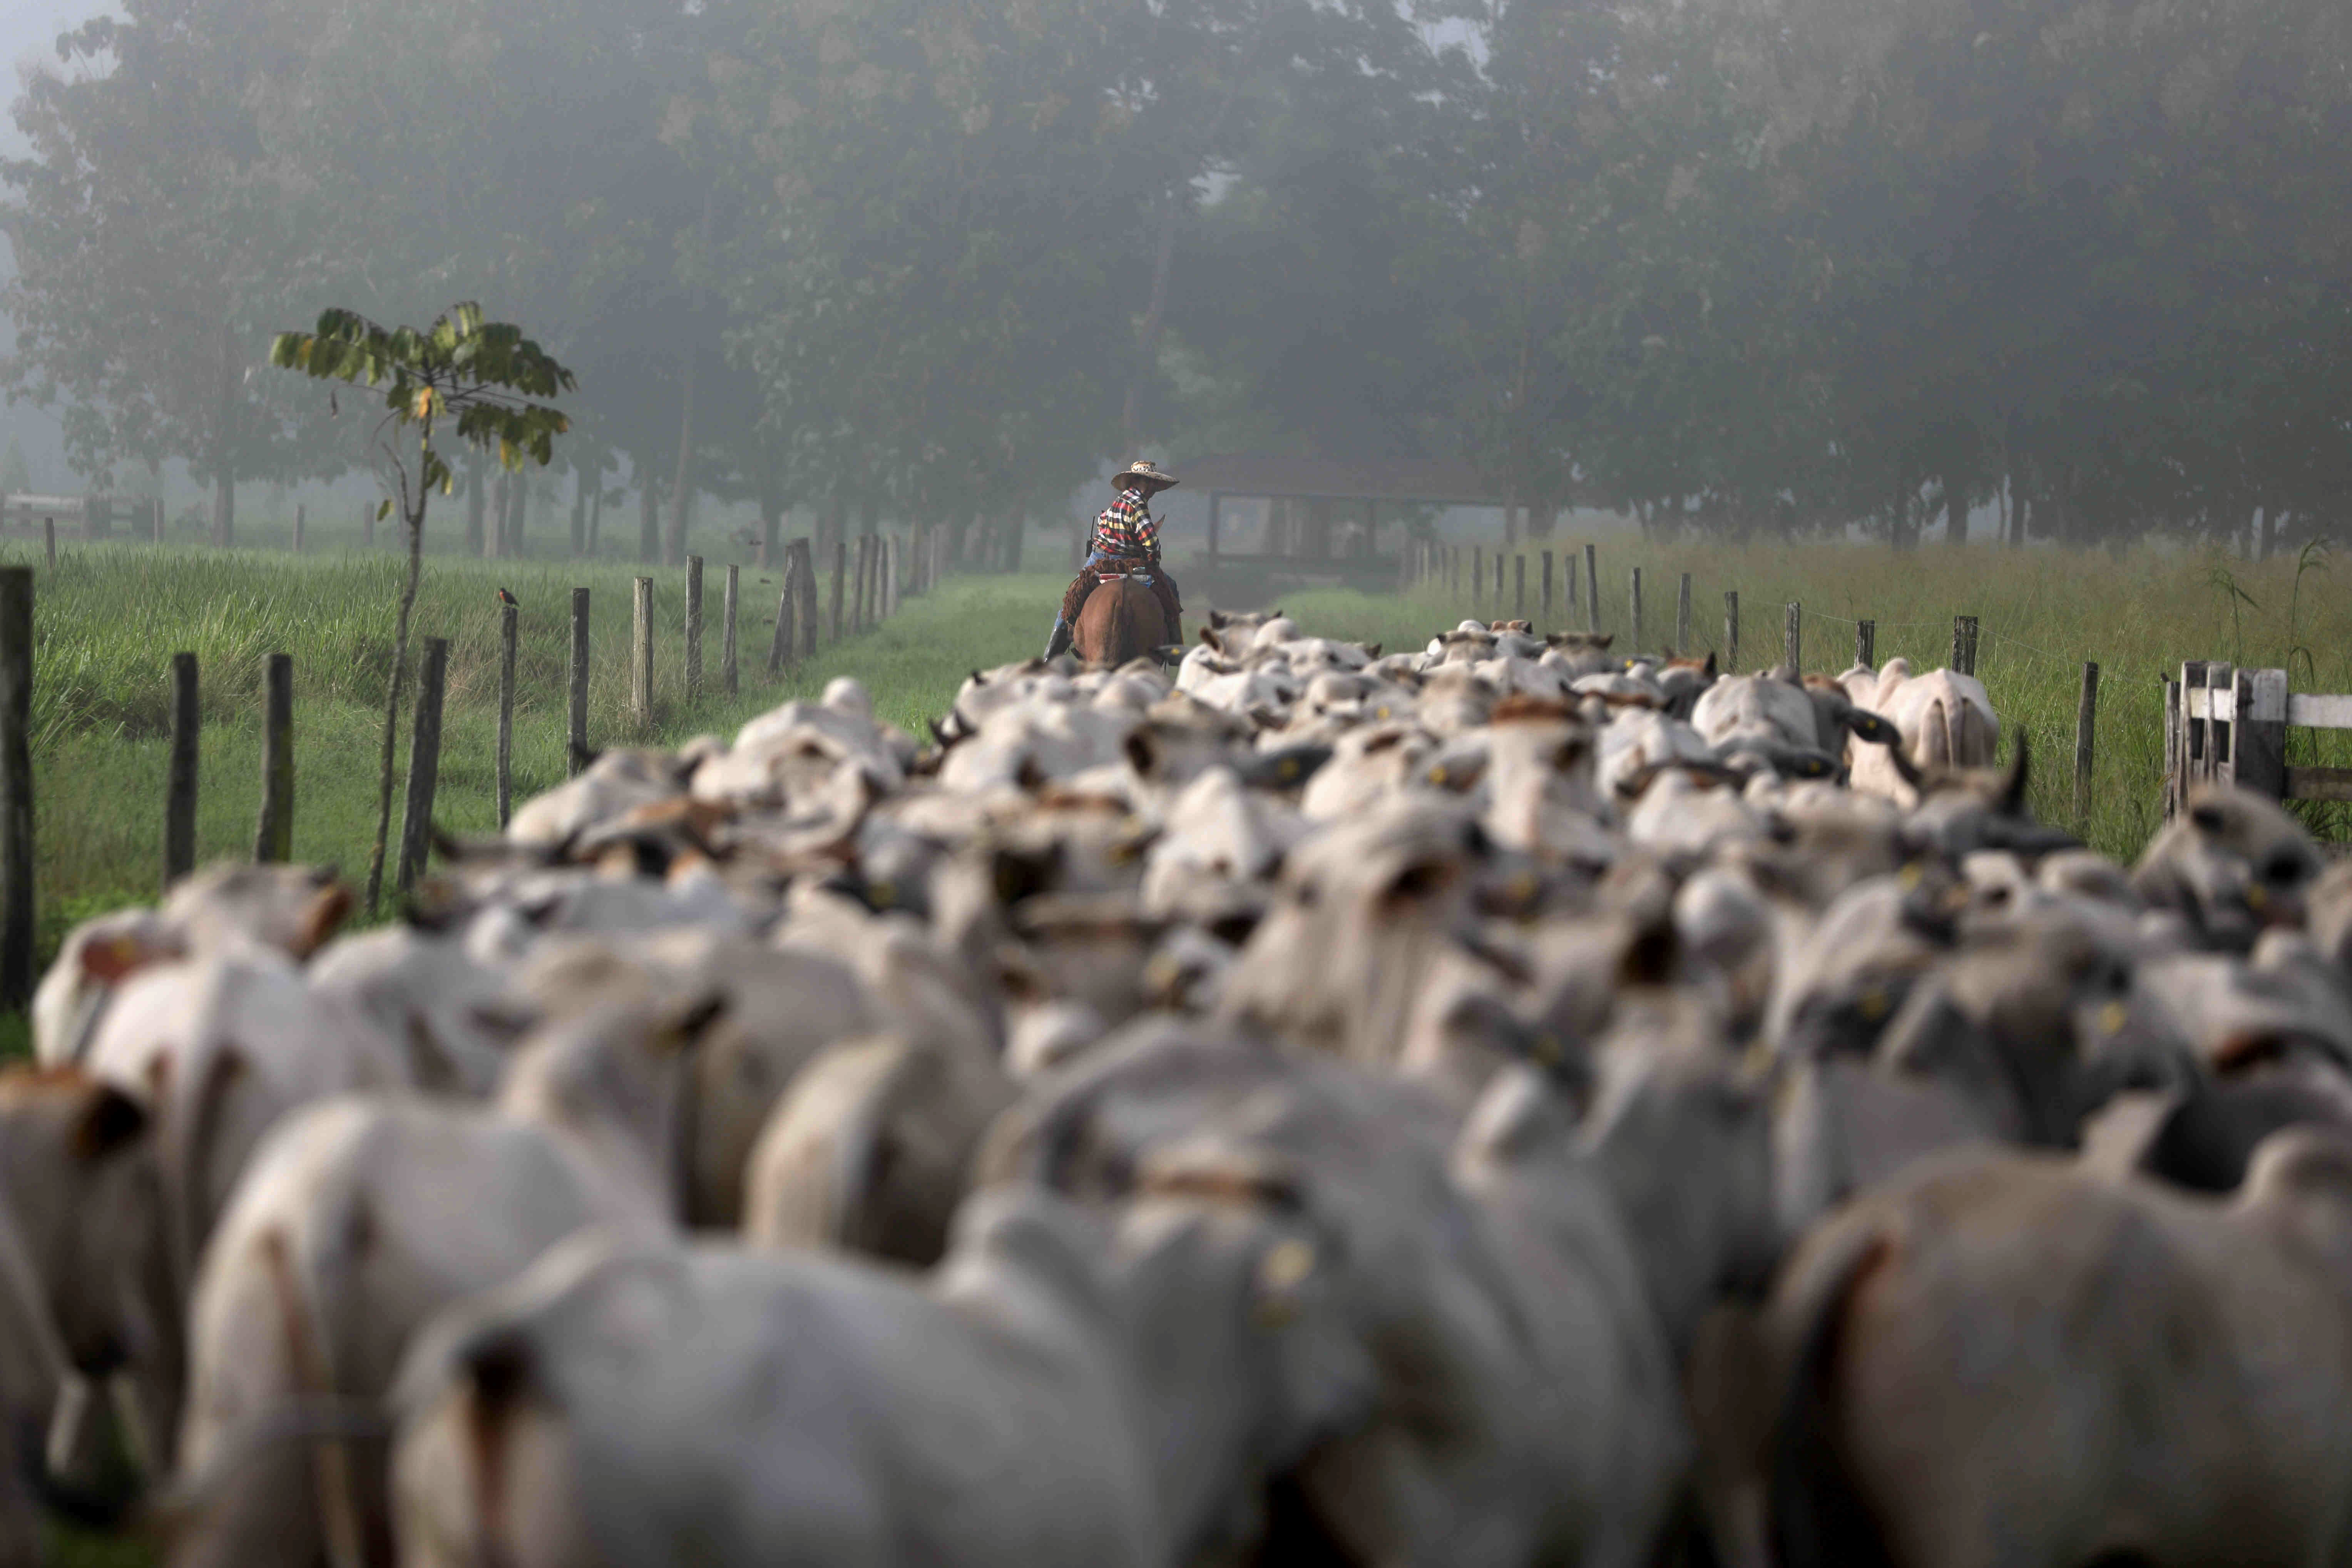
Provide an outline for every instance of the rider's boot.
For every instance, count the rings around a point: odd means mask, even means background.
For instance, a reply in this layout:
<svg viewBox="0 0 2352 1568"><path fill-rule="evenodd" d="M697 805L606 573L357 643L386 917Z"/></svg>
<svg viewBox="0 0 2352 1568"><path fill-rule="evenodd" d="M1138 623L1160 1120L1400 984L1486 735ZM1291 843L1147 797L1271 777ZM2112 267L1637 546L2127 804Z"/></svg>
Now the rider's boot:
<svg viewBox="0 0 2352 1568"><path fill-rule="evenodd" d="M1043 657L1045 661L1050 661L1067 651L1072 643L1073 630L1066 621L1057 618Z"/></svg>

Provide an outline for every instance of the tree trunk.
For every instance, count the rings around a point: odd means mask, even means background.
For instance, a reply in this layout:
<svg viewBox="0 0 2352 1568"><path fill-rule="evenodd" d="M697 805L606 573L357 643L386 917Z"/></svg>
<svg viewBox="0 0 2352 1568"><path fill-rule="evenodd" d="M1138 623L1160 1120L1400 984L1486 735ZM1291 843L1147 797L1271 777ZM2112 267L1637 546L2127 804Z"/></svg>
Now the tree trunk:
<svg viewBox="0 0 2352 1568"><path fill-rule="evenodd" d="M379 812L373 837L365 891L367 911L372 916L378 909L387 846L394 785L396 735L404 684L412 615L421 579L421 542L428 493L420 483L406 516L408 557L407 571L396 615L394 659L379 756Z"/></svg>
<svg viewBox="0 0 2352 1568"><path fill-rule="evenodd" d="M213 516L213 536L215 546L231 549L235 543L235 515L236 506L235 479L226 468L215 472Z"/></svg>
<svg viewBox="0 0 2352 1568"><path fill-rule="evenodd" d="M964 567L977 508L966 506L949 525L947 546L948 562L951 568Z"/></svg>
<svg viewBox="0 0 2352 1568"><path fill-rule="evenodd" d="M2272 558L2275 549L2278 528L2278 511L2276 508L2265 507L2262 510L2259 553L2258 560L2266 562Z"/></svg>
<svg viewBox="0 0 2352 1568"><path fill-rule="evenodd" d="M764 566L780 565L779 542L784 510L782 500L782 487L772 463L761 463L758 484L758 500L760 518L759 562Z"/></svg>
<svg viewBox="0 0 2352 1568"><path fill-rule="evenodd" d="M659 560L661 549L658 488L648 465L635 464L640 497L640 562L651 565Z"/></svg>
<svg viewBox="0 0 2352 1568"><path fill-rule="evenodd" d="M486 491L482 461L478 454L467 462L465 550L470 555L480 555L484 550Z"/></svg>
<svg viewBox="0 0 2352 1568"><path fill-rule="evenodd" d="M1969 505L1964 487L1947 478L1943 482L1943 499L1947 520L1947 543L1956 547L1964 546L1968 543L1969 528Z"/></svg>
<svg viewBox="0 0 2352 1568"><path fill-rule="evenodd" d="M519 559L524 556L530 495L530 482L527 473L516 476L511 526L505 552L510 557Z"/></svg>
<svg viewBox="0 0 2352 1568"><path fill-rule="evenodd" d="M498 559L503 554L510 513L514 476L501 466L493 487L487 528L484 533L480 553L484 559Z"/></svg>
<svg viewBox="0 0 2352 1568"><path fill-rule="evenodd" d="M214 452L213 475L215 490L213 524L214 544L223 549L235 547L235 440L240 385L236 337L234 325L224 321L220 371L213 442Z"/></svg>
<svg viewBox="0 0 2352 1568"><path fill-rule="evenodd" d="M1026 514L1016 513L1008 518L1004 525L1006 533L1005 556L1005 571L1016 574L1021 570L1027 523Z"/></svg>
<svg viewBox="0 0 2352 1568"><path fill-rule="evenodd" d="M583 555L586 540L587 503L589 479L584 464L575 463L573 468L575 484L574 498L570 515L569 544L571 556L576 560Z"/></svg>
<svg viewBox="0 0 2352 1568"><path fill-rule="evenodd" d="M663 563L673 566L682 564L686 557L690 507L694 488L693 462L693 439L698 355L690 344L683 353L682 395L678 444L670 494L671 512L669 531L664 542Z"/></svg>
<svg viewBox="0 0 2352 1568"><path fill-rule="evenodd" d="M592 558L597 554L600 545L602 508L604 501L601 469L594 478L594 488L591 498L587 533L587 553Z"/></svg>
<svg viewBox="0 0 2352 1568"><path fill-rule="evenodd" d="M2034 507L2031 495L2021 495L2014 498L2011 503L2009 542L2012 550L2022 550L2028 538Z"/></svg>

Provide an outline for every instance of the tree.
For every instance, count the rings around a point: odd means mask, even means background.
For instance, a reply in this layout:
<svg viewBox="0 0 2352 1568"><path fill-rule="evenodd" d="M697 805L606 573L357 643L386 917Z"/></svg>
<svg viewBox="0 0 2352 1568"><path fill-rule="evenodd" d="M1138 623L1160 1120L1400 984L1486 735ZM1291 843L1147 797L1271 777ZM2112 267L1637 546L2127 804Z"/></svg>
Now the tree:
<svg viewBox="0 0 2352 1568"><path fill-rule="evenodd" d="M5 454L0 454L0 495L27 492L33 488L33 482L29 466L18 439L13 436L9 438Z"/></svg>
<svg viewBox="0 0 2352 1568"><path fill-rule="evenodd" d="M59 405L68 459L77 470L110 484L117 464L181 458L215 489L215 542L233 544L236 481L339 470L350 460L283 389L253 384L266 321L316 307L315 223L303 192L263 141L256 110L286 61L287 45L254 7L220 0L131 0L122 19L102 16L60 40L60 55L78 75L33 74L14 110L32 153L0 166L14 196L0 213L20 269L4 294L18 341L0 372L12 395Z"/></svg>
<svg viewBox="0 0 2352 1568"><path fill-rule="evenodd" d="M388 330L351 310L329 310L310 333L281 332L271 342L271 363L320 379L383 389L384 412L370 434L370 447L386 491L378 517L398 511L406 531L408 564L395 618L393 663L380 754L379 810L365 893L371 913L379 901L390 818L396 731L404 687L411 616L421 577L422 542L429 496L453 490L455 472L436 443L436 429L451 427L459 444L496 455L508 472L520 472L527 460L546 467L553 458L553 437L570 428L566 416L543 400L574 389L574 375L512 324L485 321L478 304L457 304L422 331L405 326Z"/></svg>

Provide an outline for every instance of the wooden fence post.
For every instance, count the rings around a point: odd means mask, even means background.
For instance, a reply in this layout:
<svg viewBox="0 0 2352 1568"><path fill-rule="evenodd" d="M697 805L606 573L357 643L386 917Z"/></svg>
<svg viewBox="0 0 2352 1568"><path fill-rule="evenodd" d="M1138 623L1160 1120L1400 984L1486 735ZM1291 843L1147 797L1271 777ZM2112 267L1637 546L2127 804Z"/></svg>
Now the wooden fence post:
<svg viewBox="0 0 2352 1568"><path fill-rule="evenodd" d="M511 771L512 737L519 634L519 605L511 602L501 602L500 654L495 749L495 801L497 827L503 833L510 821L512 795Z"/></svg>
<svg viewBox="0 0 2352 1568"><path fill-rule="evenodd" d="M720 660L722 688L725 694L733 698L739 691L738 643L739 585L740 566L730 563L725 569L722 605L722 646Z"/></svg>
<svg viewBox="0 0 2352 1568"><path fill-rule="evenodd" d="M1483 547L1474 547L1472 551L1472 578L1471 603L1474 608L1482 607L1485 575Z"/></svg>
<svg viewBox="0 0 2352 1568"><path fill-rule="evenodd" d="M1494 556L1494 605L1497 618L1501 618L1505 582L1505 561L1503 552L1498 548Z"/></svg>
<svg viewBox="0 0 2352 1568"><path fill-rule="evenodd" d="M409 762L395 893L410 895L429 858L449 644L448 638L425 639Z"/></svg>
<svg viewBox="0 0 2352 1568"><path fill-rule="evenodd" d="M1543 628L1548 628L1552 622L1554 608L1554 552L1547 548L1540 552L1540 616Z"/></svg>
<svg viewBox="0 0 2352 1568"><path fill-rule="evenodd" d="M159 496L150 499L147 504L152 540L152 544L160 545L164 542L165 526L163 499Z"/></svg>
<svg viewBox="0 0 2352 1568"><path fill-rule="evenodd" d="M2285 669L2240 669L2235 676L2235 721L2231 727L2231 744L2234 754L2233 779L2237 786L2272 799L2285 799L2287 789L2285 750L2288 685Z"/></svg>
<svg viewBox="0 0 2352 1568"><path fill-rule="evenodd" d="M1580 569L1577 558L1573 552L1563 552L1563 564L1565 578L1565 605L1567 610L1571 616L1580 608Z"/></svg>
<svg viewBox="0 0 2352 1568"><path fill-rule="evenodd" d="M194 652L180 652L171 656L172 709L164 831L163 886L166 889L193 870L194 865L200 718L197 658Z"/></svg>
<svg viewBox="0 0 2352 1568"><path fill-rule="evenodd" d="M1976 673L1978 634L1978 617L1971 616L1955 616L1950 667L1955 672L1972 676Z"/></svg>
<svg viewBox="0 0 2352 1568"><path fill-rule="evenodd" d="M1677 657L1688 657L1691 635L1693 578L1691 574L1684 573L1679 575L1676 608L1676 628L1675 650Z"/></svg>
<svg viewBox="0 0 2352 1568"><path fill-rule="evenodd" d="M847 548L845 540L836 539L834 554L830 589L827 642L839 643L843 634L843 621L844 597L847 567Z"/></svg>
<svg viewBox="0 0 2352 1568"><path fill-rule="evenodd" d="M591 589L578 586L572 591L572 637L567 686L567 775L577 776L589 763L587 721L590 670L590 622Z"/></svg>
<svg viewBox="0 0 2352 1568"><path fill-rule="evenodd" d="M375 535L378 509L375 504L362 502L361 513L362 543L363 549L372 550L375 547Z"/></svg>
<svg viewBox="0 0 2352 1568"><path fill-rule="evenodd" d="M768 674L773 678L796 658L798 651L795 619L800 594L800 581L804 555L799 542L794 542L787 547L776 616L767 662Z"/></svg>
<svg viewBox="0 0 2352 1568"><path fill-rule="evenodd" d="M295 772L293 754L293 688L291 655L274 653L268 656L265 682L265 717L261 799L254 855L257 863L287 863L292 858Z"/></svg>
<svg viewBox="0 0 2352 1568"><path fill-rule="evenodd" d="M798 575L800 589L797 604L797 625L800 655L803 658L814 658L818 637L817 592L812 543L804 538L793 542L792 549L797 555L799 565Z"/></svg>
<svg viewBox="0 0 2352 1568"><path fill-rule="evenodd" d="M2074 816L2078 826L2087 819L2095 761L2095 733L2099 671L2096 662L2084 662L2082 672L2074 751Z"/></svg>
<svg viewBox="0 0 2352 1568"><path fill-rule="evenodd" d="M1784 663L1795 678L1802 679L1802 613L1801 602L1792 602L1786 606L1786 620L1784 638Z"/></svg>
<svg viewBox="0 0 2352 1568"><path fill-rule="evenodd" d="M1854 660L1857 665L1867 668L1875 667L1874 651L1874 618L1857 621Z"/></svg>
<svg viewBox="0 0 2352 1568"><path fill-rule="evenodd" d="M852 587L850 619L853 635L869 630L872 624L871 606L875 536L871 534L859 534Z"/></svg>
<svg viewBox="0 0 2352 1568"><path fill-rule="evenodd" d="M1587 628L1589 632L1598 633L1601 628L1599 581L1597 568L1597 545L1588 542L1583 546L1584 563L1584 574L1587 588Z"/></svg>
<svg viewBox="0 0 2352 1568"><path fill-rule="evenodd" d="M29 734L33 668L33 572L27 567L0 568L0 1007L21 1012L29 1005L34 986L35 914L34 809Z"/></svg>
<svg viewBox="0 0 2352 1568"><path fill-rule="evenodd" d="M650 729L653 718L654 670L653 579L642 576L633 578L633 622L630 668L631 714L633 724L641 731Z"/></svg>
<svg viewBox="0 0 2352 1568"><path fill-rule="evenodd" d="M1524 553L1515 553L1513 560L1513 615L1515 618L1526 618L1527 559Z"/></svg>
<svg viewBox="0 0 2352 1568"><path fill-rule="evenodd" d="M701 692L701 647L703 596L703 558L690 554L687 559L687 595L684 672L687 700L691 703L698 700Z"/></svg>
<svg viewBox="0 0 2352 1568"><path fill-rule="evenodd" d="M57 554L55 520L51 517L43 520L43 530L46 566L53 574L57 565Z"/></svg>
<svg viewBox="0 0 2352 1568"><path fill-rule="evenodd" d="M1636 566L1631 569L1630 579L1631 637L1629 652L1639 652L1643 638L1643 623L1642 581L1643 568Z"/></svg>
<svg viewBox="0 0 2352 1568"><path fill-rule="evenodd" d="M1725 674L1737 674L1739 668L1739 598L1738 591L1727 591L1725 595L1725 632L1727 647Z"/></svg>
<svg viewBox="0 0 2352 1568"><path fill-rule="evenodd" d="M299 556L305 553L307 518L307 506L299 503L292 535L292 552Z"/></svg>

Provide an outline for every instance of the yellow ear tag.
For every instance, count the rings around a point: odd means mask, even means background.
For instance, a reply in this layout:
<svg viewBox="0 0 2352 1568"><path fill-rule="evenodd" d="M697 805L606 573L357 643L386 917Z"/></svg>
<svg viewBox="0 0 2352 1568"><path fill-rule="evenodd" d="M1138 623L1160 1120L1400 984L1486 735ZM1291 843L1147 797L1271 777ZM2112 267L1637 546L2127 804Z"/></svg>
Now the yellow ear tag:
<svg viewBox="0 0 2352 1568"><path fill-rule="evenodd" d="M1905 891L1916 890L1924 879L1924 871L1919 861L1905 863L1899 873L1899 884Z"/></svg>
<svg viewBox="0 0 2352 1568"><path fill-rule="evenodd" d="M2128 1011L2126 1005L2120 1001L2110 1001L2102 1007L2097 1016L2098 1026L2105 1035L2113 1035L2121 1031L2127 1018Z"/></svg>
<svg viewBox="0 0 2352 1568"><path fill-rule="evenodd" d="M2250 910L2259 911L2265 908L2268 901L2268 893L2266 889L2258 884L2250 884L2244 891L2244 902Z"/></svg>
<svg viewBox="0 0 2352 1568"><path fill-rule="evenodd" d="M1857 1008L1866 1022L1876 1023L1885 1016L1889 1009L1890 999L1884 989L1874 987L1862 993L1857 1000Z"/></svg>
<svg viewBox="0 0 2352 1568"><path fill-rule="evenodd" d="M1293 1319L1297 1309L1291 1294L1310 1276L1317 1262L1313 1247L1306 1241L1294 1238L1276 1244L1261 1260L1256 1276L1261 1296L1255 1310L1259 1321L1267 1327L1282 1327Z"/></svg>

